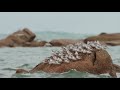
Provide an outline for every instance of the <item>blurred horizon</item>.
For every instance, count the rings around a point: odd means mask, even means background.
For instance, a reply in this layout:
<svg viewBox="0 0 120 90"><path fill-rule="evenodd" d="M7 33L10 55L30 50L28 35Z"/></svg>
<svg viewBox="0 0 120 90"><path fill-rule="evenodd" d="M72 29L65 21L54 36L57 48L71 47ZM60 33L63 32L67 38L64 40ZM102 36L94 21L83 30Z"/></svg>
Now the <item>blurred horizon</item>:
<svg viewBox="0 0 120 90"><path fill-rule="evenodd" d="M103 32L108 33L119 33L120 29L120 24L119 26L120 20L120 12L0 12L0 34L9 34L14 32L20 29L27 28L34 32L44 32L42 31L49 32L66 32L71 33L88 34L98 34Z"/></svg>

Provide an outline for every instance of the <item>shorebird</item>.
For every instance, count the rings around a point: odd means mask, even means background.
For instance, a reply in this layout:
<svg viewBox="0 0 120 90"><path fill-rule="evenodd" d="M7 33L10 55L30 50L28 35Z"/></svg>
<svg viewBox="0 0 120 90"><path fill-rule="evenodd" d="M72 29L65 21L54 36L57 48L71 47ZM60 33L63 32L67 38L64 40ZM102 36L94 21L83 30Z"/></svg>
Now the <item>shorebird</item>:
<svg viewBox="0 0 120 90"><path fill-rule="evenodd" d="M79 50L78 52L82 53L83 49L82 48L80 49Z"/></svg>
<svg viewBox="0 0 120 90"><path fill-rule="evenodd" d="M67 48L74 47L72 46L74 45L70 44L66 46Z"/></svg>
<svg viewBox="0 0 120 90"><path fill-rule="evenodd" d="M49 64L55 64L55 60L54 62L51 58L49 61Z"/></svg>
<svg viewBox="0 0 120 90"><path fill-rule="evenodd" d="M71 59L71 57L72 56L68 55L68 59Z"/></svg>
<svg viewBox="0 0 120 90"><path fill-rule="evenodd" d="M66 49L67 54L71 53L70 52L69 49Z"/></svg>
<svg viewBox="0 0 120 90"><path fill-rule="evenodd" d="M90 51L89 51L85 51L89 54L93 53Z"/></svg>
<svg viewBox="0 0 120 90"><path fill-rule="evenodd" d="M101 48L104 49L108 48L107 47L107 45L105 45Z"/></svg>
<svg viewBox="0 0 120 90"><path fill-rule="evenodd" d="M72 55L72 54L69 50L67 53L68 56Z"/></svg>
<svg viewBox="0 0 120 90"><path fill-rule="evenodd" d="M88 46L85 44L81 44L83 45L81 46L86 48Z"/></svg>
<svg viewBox="0 0 120 90"><path fill-rule="evenodd" d="M54 54L53 59L56 60L57 60L57 58Z"/></svg>
<svg viewBox="0 0 120 90"><path fill-rule="evenodd" d="M55 61L55 64L61 64L57 61Z"/></svg>
<svg viewBox="0 0 120 90"><path fill-rule="evenodd" d="M59 57L63 56L63 53L61 51L58 55Z"/></svg>
<svg viewBox="0 0 120 90"><path fill-rule="evenodd" d="M94 47L98 50L101 49L101 46L96 45L98 46Z"/></svg>
<svg viewBox="0 0 120 90"><path fill-rule="evenodd" d="M94 48L97 46L93 43L91 43L90 46Z"/></svg>
<svg viewBox="0 0 120 90"><path fill-rule="evenodd" d="M87 41L87 44L91 44L93 42L91 41Z"/></svg>
<svg viewBox="0 0 120 90"><path fill-rule="evenodd" d="M62 47L63 51L66 51L68 49L66 47Z"/></svg>
<svg viewBox="0 0 120 90"><path fill-rule="evenodd" d="M78 52L76 50L75 55L78 55Z"/></svg>
<svg viewBox="0 0 120 90"><path fill-rule="evenodd" d="M60 58L57 58L57 61L61 63L62 62L64 61Z"/></svg>
<svg viewBox="0 0 120 90"><path fill-rule="evenodd" d="M70 56L67 54L66 53L65 58L68 58Z"/></svg>
<svg viewBox="0 0 120 90"><path fill-rule="evenodd" d="M81 59L81 57L77 55L76 58L77 59Z"/></svg>
<svg viewBox="0 0 120 90"><path fill-rule="evenodd" d="M52 49L52 55L54 56L58 56L59 52L57 51L53 51Z"/></svg>
<svg viewBox="0 0 120 90"><path fill-rule="evenodd" d="M83 52L84 54L88 52L84 49Z"/></svg>
<svg viewBox="0 0 120 90"><path fill-rule="evenodd" d="M41 63L48 63L48 60L46 59Z"/></svg>
<svg viewBox="0 0 120 90"><path fill-rule="evenodd" d="M100 44L100 42L98 41L95 42L98 44Z"/></svg>
<svg viewBox="0 0 120 90"><path fill-rule="evenodd" d="M78 47L76 47L75 51L79 52L80 48Z"/></svg>
<svg viewBox="0 0 120 90"><path fill-rule="evenodd" d="M65 55L63 59L65 61L69 61L68 58L70 57L67 55Z"/></svg>
<svg viewBox="0 0 120 90"><path fill-rule="evenodd" d="M68 63L71 62L67 59L65 59L64 62Z"/></svg>
<svg viewBox="0 0 120 90"><path fill-rule="evenodd" d="M48 57L42 62L44 63L48 63L50 59L50 57Z"/></svg>
<svg viewBox="0 0 120 90"><path fill-rule="evenodd" d="M77 60L72 54L71 57L72 60Z"/></svg>
<svg viewBox="0 0 120 90"><path fill-rule="evenodd" d="M88 45L87 51L92 51L92 48L89 46Z"/></svg>
<svg viewBox="0 0 120 90"><path fill-rule="evenodd" d="M59 57L64 60L64 56L62 55Z"/></svg>
<svg viewBox="0 0 120 90"><path fill-rule="evenodd" d="M74 46L72 50L74 51L76 51L79 50L75 47Z"/></svg>
<svg viewBox="0 0 120 90"><path fill-rule="evenodd" d="M78 48L78 52L79 52L83 49L82 48L80 45Z"/></svg>
<svg viewBox="0 0 120 90"><path fill-rule="evenodd" d="M58 53L58 51L56 51L52 50L52 53Z"/></svg>

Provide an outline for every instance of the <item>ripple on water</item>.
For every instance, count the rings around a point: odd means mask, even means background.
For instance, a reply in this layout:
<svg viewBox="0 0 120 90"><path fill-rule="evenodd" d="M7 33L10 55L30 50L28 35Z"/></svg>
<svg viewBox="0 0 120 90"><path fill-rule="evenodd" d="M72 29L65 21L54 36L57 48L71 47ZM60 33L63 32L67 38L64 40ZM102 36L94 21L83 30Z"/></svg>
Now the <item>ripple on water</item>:
<svg viewBox="0 0 120 90"><path fill-rule="evenodd" d="M4 76L4 74L0 73L0 78Z"/></svg>
<svg viewBox="0 0 120 90"><path fill-rule="evenodd" d="M2 70L14 71L16 71L16 69L10 68L3 68Z"/></svg>
<svg viewBox="0 0 120 90"><path fill-rule="evenodd" d="M0 61L5 61L5 60L0 58Z"/></svg>
<svg viewBox="0 0 120 90"><path fill-rule="evenodd" d="M16 67L19 68L32 68L30 64L23 64L23 65Z"/></svg>
<svg viewBox="0 0 120 90"><path fill-rule="evenodd" d="M59 73L57 77L68 78L107 78L109 76L103 75L97 75L91 74L87 72L82 72L74 70L70 70L70 71L62 74L60 75Z"/></svg>
<svg viewBox="0 0 120 90"><path fill-rule="evenodd" d="M14 74L10 77L13 78L30 78L31 77L29 73L27 74Z"/></svg>
<svg viewBox="0 0 120 90"><path fill-rule="evenodd" d="M26 74L14 74L13 73L12 78L110 78L110 76L106 74L100 75L96 75L85 72L81 72L73 70L70 70L70 71L63 73L48 73L41 71L38 72L33 74L28 73Z"/></svg>

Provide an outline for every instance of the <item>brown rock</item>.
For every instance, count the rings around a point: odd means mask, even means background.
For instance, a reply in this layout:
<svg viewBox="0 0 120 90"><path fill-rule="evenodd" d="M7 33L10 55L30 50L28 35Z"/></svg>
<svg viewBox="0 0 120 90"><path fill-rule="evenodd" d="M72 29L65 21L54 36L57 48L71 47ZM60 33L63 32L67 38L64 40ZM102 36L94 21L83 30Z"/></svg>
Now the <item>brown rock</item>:
<svg viewBox="0 0 120 90"><path fill-rule="evenodd" d="M104 32L103 32L98 35L103 35L108 34Z"/></svg>
<svg viewBox="0 0 120 90"><path fill-rule="evenodd" d="M13 47L20 46L24 46L24 44L28 42L28 43L31 42L35 39L36 35L29 30L30 29L24 28L26 29L20 30L10 35L4 39L2 40L0 40L0 47L4 47L2 46L9 47Z"/></svg>
<svg viewBox="0 0 120 90"><path fill-rule="evenodd" d="M16 40L15 38L17 38L19 40L26 42L30 42L34 40L36 36L36 35L29 30L29 29L26 28L20 31L18 31L7 37L8 38L12 37L12 38Z"/></svg>
<svg viewBox="0 0 120 90"><path fill-rule="evenodd" d="M105 44L113 46L120 45L120 33L107 34L105 33L103 34L99 34L101 35L89 37L84 40L85 44L87 41L96 41L97 40L105 43Z"/></svg>
<svg viewBox="0 0 120 90"><path fill-rule="evenodd" d="M116 46L120 45L120 40L115 40L113 41L106 41L105 43L110 46Z"/></svg>
<svg viewBox="0 0 120 90"><path fill-rule="evenodd" d="M28 29L26 28L24 28L24 29L16 32L11 35L14 36L20 39L25 41L26 42L30 42L34 40L36 36L35 34Z"/></svg>
<svg viewBox="0 0 120 90"><path fill-rule="evenodd" d="M113 66L116 71L116 72L120 73L120 66L115 64L113 64Z"/></svg>
<svg viewBox="0 0 120 90"><path fill-rule="evenodd" d="M109 73L109 75L113 77L117 77L116 74L116 72L120 72L120 66L113 64L112 60L110 56L107 51L103 50L99 50L101 51L96 51L90 55L87 55L89 54L84 55L82 60L72 61L69 63L63 63L58 65L45 63L41 63L36 66L36 67L29 71L31 73L33 73L39 71L44 71L50 73L61 73L66 72L72 69L74 69L78 71L79 71L83 72L81 71L88 72L94 74L98 74L96 75L102 74Z"/></svg>
<svg viewBox="0 0 120 90"><path fill-rule="evenodd" d="M21 69L19 69L15 72L18 73L30 73L28 71Z"/></svg>
<svg viewBox="0 0 120 90"><path fill-rule="evenodd" d="M65 46L69 44L74 44L78 42L81 42L83 40L79 40L67 39L56 39L49 42L52 46Z"/></svg>
<svg viewBox="0 0 120 90"><path fill-rule="evenodd" d="M93 41L97 40L102 41L107 41L120 40L120 33L114 33L112 34L106 34L95 36L89 37L86 39L85 40L89 41Z"/></svg>
<svg viewBox="0 0 120 90"><path fill-rule="evenodd" d="M35 41L31 41L33 42L27 42L23 45L26 47L41 47L43 46L48 42L44 41L39 41L41 42Z"/></svg>

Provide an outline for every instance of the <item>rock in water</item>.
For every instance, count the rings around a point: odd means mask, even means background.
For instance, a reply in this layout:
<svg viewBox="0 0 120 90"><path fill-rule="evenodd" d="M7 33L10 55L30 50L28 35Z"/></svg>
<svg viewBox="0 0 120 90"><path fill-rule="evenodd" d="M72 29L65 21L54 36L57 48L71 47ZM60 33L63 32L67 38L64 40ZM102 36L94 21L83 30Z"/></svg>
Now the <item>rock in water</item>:
<svg viewBox="0 0 120 90"><path fill-rule="evenodd" d="M52 56L47 58L41 63L36 66L36 67L29 71L29 73L33 73L39 71L44 71L50 73L61 73L66 72L72 69L74 69L78 71L82 71L87 72L94 74L99 74L97 75L102 74L109 73L110 76L115 77L116 77L116 72L120 71L120 67L114 64L113 63L111 58L107 51L105 49L103 45L102 45L97 41L93 42L88 42L87 44L83 43L78 43L71 45L69 45L65 47L63 47L61 52L54 52ZM77 59L75 55L77 55L81 58L79 59ZM88 53L88 51L90 52L92 53ZM67 60L68 62L65 61ZM61 59L61 63L60 61ZM73 57L75 58L72 58Z"/></svg>
<svg viewBox="0 0 120 90"><path fill-rule="evenodd" d="M120 45L120 33L115 33L109 34L105 33L101 33L101 34L97 36L93 36L89 37L84 40L85 44L87 41L94 41L98 40L103 43L111 46L115 46Z"/></svg>
<svg viewBox="0 0 120 90"><path fill-rule="evenodd" d="M15 47L19 46L26 47L36 47L43 46L48 42L44 41L38 42L39 41L34 41L34 40L36 36L35 34L28 29L26 28L22 29L24 30L20 30L10 35L4 39L2 40L0 40L0 47Z"/></svg>
<svg viewBox="0 0 120 90"><path fill-rule="evenodd" d="M30 73L28 71L21 69L19 69L15 72L19 74L20 73Z"/></svg>
<svg viewBox="0 0 120 90"><path fill-rule="evenodd" d="M66 46L70 44L74 44L78 42L83 42L83 40L78 40L66 39L56 39L49 42L52 46Z"/></svg>
<svg viewBox="0 0 120 90"><path fill-rule="evenodd" d="M20 30L10 35L4 39L2 40L0 40L0 44L1 48L3 46L11 47L18 46L23 46L24 43L33 41L36 36L36 35L29 30L30 29L24 28L26 29Z"/></svg>
<svg viewBox="0 0 120 90"><path fill-rule="evenodd" d="M11 37L11 39L16 41L19 42L21 41L26 42L31 42L35 39L36 35L28 29L26 28L22 29L24 30L20 30L8 36L6 39L10 39Z"/></svg>

